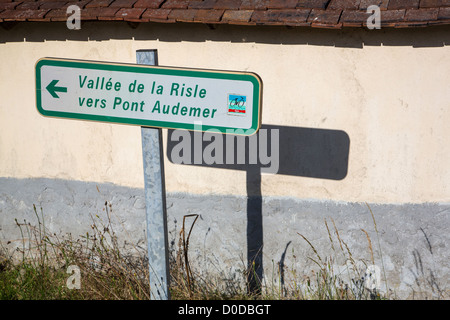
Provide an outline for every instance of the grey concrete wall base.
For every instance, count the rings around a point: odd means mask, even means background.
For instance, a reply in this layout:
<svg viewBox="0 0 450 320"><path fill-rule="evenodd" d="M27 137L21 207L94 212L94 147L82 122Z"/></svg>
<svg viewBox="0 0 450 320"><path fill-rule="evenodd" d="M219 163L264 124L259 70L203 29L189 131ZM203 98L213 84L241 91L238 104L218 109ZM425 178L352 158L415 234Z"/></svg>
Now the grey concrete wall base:
<svg viewBox="0 0 450 320"><path fill-rule="evenodd" d="M408 204L370 204L283 198L210 195L196 195L180 193L168 193L167 200L169 247L172 252L178 250L179 233L185 215L198 214L199 218L194 226L189 244L189 257L192 268L223 280L244 280L243 275L249 265L249 256L258 261L264 285L290 288L292 277L312 277L312 270L318 270L318 266L311 260L327 262L329 270L346 278L350 285L355 285L348 276L356 271L364 285L376 287L382 292L389 292L398 298L448 298L450 253L449 246L450 204L442 203ZM121 245L127 250L133 248L146 253L146 231L144 190L108 184L64 180L0 178L0 240L3 247L10 249L21 245L21 236L14 220L38 223L33 208L33 203L43 213L46 227L51 233L62 234L70 233L74 238L89 232L93 219L106 219L106 205ZM371 271L380 272L379 279L367 278ZM188 227L193 220L186 219Z"/></svg>

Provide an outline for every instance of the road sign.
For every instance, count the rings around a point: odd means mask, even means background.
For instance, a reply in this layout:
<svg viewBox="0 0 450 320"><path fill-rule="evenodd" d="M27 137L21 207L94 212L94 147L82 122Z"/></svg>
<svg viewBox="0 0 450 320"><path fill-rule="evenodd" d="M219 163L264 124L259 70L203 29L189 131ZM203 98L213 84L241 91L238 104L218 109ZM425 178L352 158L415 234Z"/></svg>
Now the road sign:
<svg viewBox="0 0 450 320"><path fill-rule="evenodd" d="M98 62L52 58L44 58L37 61L35 70L36 74L36 98L38 111L45 116L98 121L163 128L211 131L236 134L250 135L259 130L261 119L262 81L256 74L248 72L238 72L195 69Z"/></svg>

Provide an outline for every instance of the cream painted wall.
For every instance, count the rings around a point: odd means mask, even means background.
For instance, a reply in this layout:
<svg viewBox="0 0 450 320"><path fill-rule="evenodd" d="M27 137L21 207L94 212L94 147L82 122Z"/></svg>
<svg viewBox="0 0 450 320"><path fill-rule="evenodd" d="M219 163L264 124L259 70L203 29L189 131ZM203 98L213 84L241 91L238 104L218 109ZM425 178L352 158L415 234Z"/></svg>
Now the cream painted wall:
<svg viewBox="0 0 450 320"><path fill-rule="evenodd" d="M0 176L20 178L41 177L113 183L133 187L143 187L140 127L59 119L44 118L36 110L35 101L34 64L41 57L56 57L134 63L136 49L158 49L160 65L257 72L264 81L262 124L342 130L351 138L348 173L345 179L339 181L280 175L262 175L262 192L263 196L288 196L304 198L391 203L450 202L450 45L450 27L407 30L388 30L374 31L360 30L330 31L326 30L220 26L215 30L199 25L146 24L133 29L122 23L83 23L81 31L70 31L62 24L22 23L7 31L0 28ZM167 192L178 192L246 195L246 172L174 165L165 160Z"/></svg>

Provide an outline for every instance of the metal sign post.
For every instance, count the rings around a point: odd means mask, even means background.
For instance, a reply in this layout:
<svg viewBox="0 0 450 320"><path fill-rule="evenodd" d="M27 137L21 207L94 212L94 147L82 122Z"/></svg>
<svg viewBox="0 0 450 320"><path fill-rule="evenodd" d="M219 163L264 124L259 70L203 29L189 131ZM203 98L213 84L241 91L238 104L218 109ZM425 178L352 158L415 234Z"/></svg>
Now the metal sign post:
<svg viewBox="0 0 450 320"><path fill-rule="evenodd" d="M168 246L167 218L165 196L164 171L163 161L162 138L162 128L155 128L141 127L145 192L147 236L149 267L150 289L151 299L160 300L167 300L170 298L169 289L169 269ZM157 65L157 50L138 50L136 53L137 64L153 65Z"/></svg>

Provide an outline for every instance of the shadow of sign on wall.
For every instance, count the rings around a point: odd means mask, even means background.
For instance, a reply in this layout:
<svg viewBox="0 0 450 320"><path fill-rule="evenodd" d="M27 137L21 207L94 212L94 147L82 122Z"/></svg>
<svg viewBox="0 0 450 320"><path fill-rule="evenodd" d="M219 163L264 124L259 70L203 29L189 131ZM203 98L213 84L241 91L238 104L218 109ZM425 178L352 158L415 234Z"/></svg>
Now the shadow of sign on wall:
<svg viewBox="0 0 450 320"><path fill-rule="evenodd" d="M178 130L168 130L167 149L167 156L170 162L177 164L246 171L247 197L247 261L249 270L248 287L250 292L255 293L259 292L263 271L262 251L263 247L262 197L261 192L261 172L285 175L323 179L342 180L347 176L350 139L346 132L339 130L319 129L287 126L267 125L262 125L257 134L250 136L225 135L220 133Z"/></svg>

